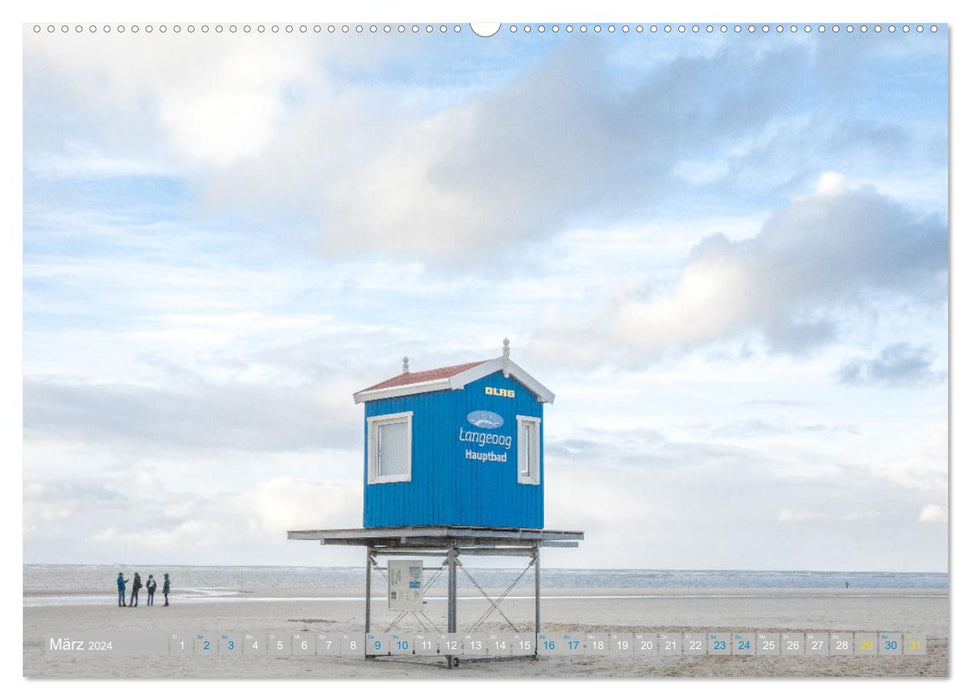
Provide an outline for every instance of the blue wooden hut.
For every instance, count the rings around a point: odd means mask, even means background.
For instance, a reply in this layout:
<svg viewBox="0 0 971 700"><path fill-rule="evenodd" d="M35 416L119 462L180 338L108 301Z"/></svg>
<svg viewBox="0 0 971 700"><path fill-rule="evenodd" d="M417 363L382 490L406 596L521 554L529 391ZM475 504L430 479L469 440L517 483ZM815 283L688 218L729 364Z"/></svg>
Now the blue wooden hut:
<svg viewBox="0 0 971 700"><path fill-rule="evenodd" d="M471 526L501 528L544 528L543 471L543 405L554 401L553 393L509 359L509 341L505 339L502 354L499 358L411 373L405 357L402 373L354 394L355 403L365 403L364 527L415 526Z"/></svg>

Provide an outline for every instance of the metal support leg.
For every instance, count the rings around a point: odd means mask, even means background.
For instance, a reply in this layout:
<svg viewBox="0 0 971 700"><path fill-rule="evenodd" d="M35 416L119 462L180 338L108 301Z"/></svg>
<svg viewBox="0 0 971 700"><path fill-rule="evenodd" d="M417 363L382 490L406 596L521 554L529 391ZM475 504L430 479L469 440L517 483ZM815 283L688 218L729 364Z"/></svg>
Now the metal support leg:
<svg viewBox="0 0 971 700"><path fill-rule="evenodd" d="M453 541L449 547L447 556L448 576L448 633L457 633L457 579L456 564L458 555L456 543ZM458 666L458 657L447 655L446 660L448 668L454 668Z"/></svg>
<svg viewBox="0 0 971 700"><path fill-rule="evenodd" d="M366 602L365 607L365 635L371 631L371 590L372 568L372 548L368 545L366 553L366 573L365 598Z"/></svg>
<svg viewBox="0 0 971 700"><path fill-rule="evenodd" d="M538 638L540 631L540 592L541 588L540 577L540 548L538 542L534 546L535 592L534 590L535 602L535 628L534 651L534 657L538 657Z"/></svg>
<svg viewBox="0 0 971 700"><path fill-rule="evenodd" d="M457 633L457 573L456 569L457 549L453 541L448 552L448 633Z"/></svg>

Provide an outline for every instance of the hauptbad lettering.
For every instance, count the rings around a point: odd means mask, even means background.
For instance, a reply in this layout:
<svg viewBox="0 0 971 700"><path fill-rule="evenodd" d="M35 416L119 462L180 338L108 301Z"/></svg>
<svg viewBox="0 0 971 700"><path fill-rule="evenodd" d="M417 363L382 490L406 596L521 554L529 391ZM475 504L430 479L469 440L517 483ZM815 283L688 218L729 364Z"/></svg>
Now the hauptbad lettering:
<svg viewBox="0 0 971 700"><path fill-rule="evenodd" d="M503 463L507 462L508 457L508 453L476 452L468 448L465 453L465 459L469 460L485 462L496 462Z"/></svg>

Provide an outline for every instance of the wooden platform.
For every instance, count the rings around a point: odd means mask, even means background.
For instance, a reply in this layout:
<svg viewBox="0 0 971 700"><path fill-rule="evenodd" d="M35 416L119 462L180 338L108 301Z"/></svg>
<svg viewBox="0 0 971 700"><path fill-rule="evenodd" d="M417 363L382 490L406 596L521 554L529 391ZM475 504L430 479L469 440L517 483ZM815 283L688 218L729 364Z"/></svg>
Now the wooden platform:
<svg viewBox="0 0 971 700"><path fill-rule="evenodd" d="M287 531L288 540L318 540L321 545L367 546L376 553L382 550L400 550L411 547L437 549L455 548L469 554L477 553L514 554L529 552L538 547L577 547L584 536L583 531L455 526L415 526L411 527L394 527Z"/></svg>

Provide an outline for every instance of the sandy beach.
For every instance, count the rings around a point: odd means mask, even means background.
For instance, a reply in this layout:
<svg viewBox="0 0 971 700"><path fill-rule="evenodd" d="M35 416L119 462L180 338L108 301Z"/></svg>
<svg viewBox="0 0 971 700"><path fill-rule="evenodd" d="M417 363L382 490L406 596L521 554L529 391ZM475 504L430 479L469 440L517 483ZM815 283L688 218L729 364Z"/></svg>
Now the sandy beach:
<svg viewBox="0 0 971 700"><path fill-rule="evenodd" d="M368 660L353 657L244 655L78 654L52 652L44 648L49 636L84 638L92 633L149 632L193 634L288 632L363 632L364 605L359 591L328 592L323 600L319 591L291 590L268 595L244 594L228 599L187 602L174 597L171 607L118 608L108 597L104 604L45 605L41 597L24 598L24 675L29 678L423 678L699 677L948 676L949 602L947 590L892 589L844 590L825 589L627 590L543 591L541 631L548 633L641 632L910 632L927 637L925 656L622 656L542 657L537 660L510 660L499 663L461 663L457 669L447 669L439 656ZM533 602L527 595L505 600L501 609L519 629L532 632ZM459 598L460 632L477 619L489 605L468 591ZM382 598L374 598L372 631L384 631L395 617ZM445 630L445 604L434 598L425 606L429 620L441 630ZM479 630L485 632L512 631L502 618L494 613ZM393 629L404 634L423 631L410 614Z"/></svg>

